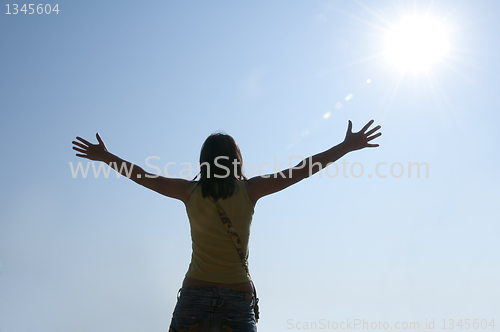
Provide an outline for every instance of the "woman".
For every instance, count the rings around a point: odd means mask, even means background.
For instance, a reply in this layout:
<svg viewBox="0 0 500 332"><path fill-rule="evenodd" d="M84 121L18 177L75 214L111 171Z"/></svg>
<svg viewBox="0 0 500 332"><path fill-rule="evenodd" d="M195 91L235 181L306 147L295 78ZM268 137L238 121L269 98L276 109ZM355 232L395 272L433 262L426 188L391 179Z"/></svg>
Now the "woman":
<svg viewBox="0 0 500 332"><path fill-rule="evenodd" d="M177 178L167 178L148 173L138 166L121 159L108 151L100 136L96 134L98 144L93 144L78 136L72 148L78 152L75 156L104 162L137 183L163 195L181 200L185 204L191 227L192 247L192 259L179 293L169 331L175 332L186 331L256 331L256 320L254 308L257 300L254 286L249 274L246 260L248 256L248 242L251 222L255 204L260 198L284 189L312 175L349 152L367 147L378 147L368 142L381 135L379 126L367 131L373 123L372 119L357 133L352 133L352 124L350 120L344 141L328 150L305 159L299 165L275 174L257 176L247 180L242 172L242 158L239 148L231 136L223 134L214 134L208 137L201 150L200 159L201 169L198 182ZM132 168L131 174L126 172Z"/></svg>

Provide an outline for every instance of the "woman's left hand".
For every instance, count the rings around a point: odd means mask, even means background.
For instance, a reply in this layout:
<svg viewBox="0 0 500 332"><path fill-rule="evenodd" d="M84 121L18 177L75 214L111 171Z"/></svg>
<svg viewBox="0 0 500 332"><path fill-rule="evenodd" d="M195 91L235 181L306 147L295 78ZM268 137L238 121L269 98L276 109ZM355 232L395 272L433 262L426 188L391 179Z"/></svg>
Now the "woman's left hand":
<svg viewBox="0 0 500 332"><path fill-rule="evenodd" d="M359 132L353 133L352 130L352 123L349 119L348 127L344 142L343 142L350 151L355 151L367 147L378 147L380 144L373 144L367 143L378 137L383 133L380 132L376 134L372 135L382 127L379 125L367 132L368 128L373 124L374 120L369 121Z"/></svg>

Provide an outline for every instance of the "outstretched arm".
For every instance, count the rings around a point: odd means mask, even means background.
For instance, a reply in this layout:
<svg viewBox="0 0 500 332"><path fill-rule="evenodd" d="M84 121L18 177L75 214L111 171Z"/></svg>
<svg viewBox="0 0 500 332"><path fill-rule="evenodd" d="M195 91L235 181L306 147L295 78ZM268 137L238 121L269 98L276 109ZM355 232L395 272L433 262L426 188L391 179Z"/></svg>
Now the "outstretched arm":
<svg viewBox="0 0 500 332"><path fill-rule="evenodd" d="M183 201L186 205L190 197L191 182L185 179L169 178L164 177L149 173L140 167L134 164L124 160L113 154L108 151L104 143L97 132L96 137L99 144L93 144L80 137L76 137L79 142L73 141L73 149L78 152L76 156L106 163L116 171L137 183L147 188L169 197L178 199Z"/></svg>
<svg viewBox="0 0 500 332"><path fill-rule="evenodd" d="M380 133L374 133L382 127L377 126L367 132L369 127L373 124L374 119L367 123L359 132L352 133L352 122L349 120L347 132L343 142L321 153L312 156L303 160L294 167L272 175L256 176L247 181L247 191L251 201L254 204L262 197L282 190L314 174L325 167L334 162L349 152L369 147L377 147L380 145L368 143L382 134ZM312 165L311 172L309 166Z"/></svg>

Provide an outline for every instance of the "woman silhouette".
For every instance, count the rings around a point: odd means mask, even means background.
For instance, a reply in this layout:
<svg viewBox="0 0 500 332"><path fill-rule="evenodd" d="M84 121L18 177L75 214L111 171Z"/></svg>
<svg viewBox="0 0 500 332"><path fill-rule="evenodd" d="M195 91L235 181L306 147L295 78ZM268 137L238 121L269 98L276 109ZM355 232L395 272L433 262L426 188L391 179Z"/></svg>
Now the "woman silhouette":
<svg viewBox="0 0 500 332"><path fill-rule="evenodd" d="M98 134L96 134L98 144L93 144L78 136L72 148L79 152L76 156L106 163L135 182L168 197L179 199L184 202L191 227L192 247L192 255L191 262L178 295L178 299L173 315L169 331L175 332L188 331L256 331L256 293L247 268L248 244L251 222L255 204L260 198L284 189L312 175L349 152L367 147L377 147L377 145L368 143L380 135L380 125L368 131L369 127L374 123L372 119L359 132L353 133L350 120L344 141L328 150L305 159L296 166L276 174L260 175L247 180L242 171L242 156L236 143L231 136L223 134L211 134L203 144L200 155L200 172L198 181L163 177L146 172L140 167L111 154Z"/></svg>

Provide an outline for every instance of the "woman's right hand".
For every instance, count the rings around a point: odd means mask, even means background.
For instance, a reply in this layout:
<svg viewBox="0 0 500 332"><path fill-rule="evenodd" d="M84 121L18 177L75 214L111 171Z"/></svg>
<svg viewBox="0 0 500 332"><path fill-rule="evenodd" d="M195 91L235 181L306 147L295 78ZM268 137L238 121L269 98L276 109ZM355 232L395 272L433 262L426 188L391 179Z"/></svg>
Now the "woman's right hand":
<svg viewBox="0 0 500 332"><path fill-rule="evenodd" d="M106 157L109 153L104 143L100 137L98 133L96 133L96 137L98 141L98 144L93 144L84 139L80 137L75 138L81 142L73 141L71 142L76 146L72 146L74 151L81 152L76 154L76 156L92 160L99 161L104 161Z"/></svg>

